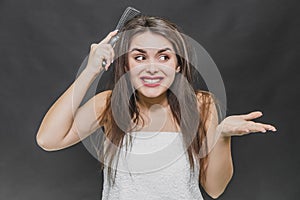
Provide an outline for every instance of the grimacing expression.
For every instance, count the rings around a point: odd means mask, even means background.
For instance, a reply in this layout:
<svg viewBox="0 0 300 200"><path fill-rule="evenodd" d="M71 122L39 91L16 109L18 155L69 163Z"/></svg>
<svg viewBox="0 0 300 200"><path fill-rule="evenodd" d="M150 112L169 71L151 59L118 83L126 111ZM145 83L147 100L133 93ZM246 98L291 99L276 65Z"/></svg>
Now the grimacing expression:
<svg viewBox="0 0 300 200"><path fill-rule="evenodd" d="M177 58L172 43L164 37L160 35L147 31L148 32L139 33L133 37L129 46L128 57L128 65L130 65L125 67L129 70L131 80L135 89L137 89L139 93L147 97L152 98L156 97L166 92L173 82L175 77L175 73L180 71L180 67L177 64Z"/></svg>

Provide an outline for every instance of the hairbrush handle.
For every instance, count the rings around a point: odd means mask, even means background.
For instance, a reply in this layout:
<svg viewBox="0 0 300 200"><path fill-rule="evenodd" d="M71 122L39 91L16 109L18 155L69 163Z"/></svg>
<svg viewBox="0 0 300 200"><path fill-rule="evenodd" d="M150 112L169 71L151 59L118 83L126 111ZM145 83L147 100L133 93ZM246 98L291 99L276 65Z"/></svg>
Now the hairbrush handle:
<svg viewBox="0 0 300 200"><path fill-rule="evenodd" d="M112 48L113 47L119 38L119 36L117 35L115 36L113 36L108 43L111 44ZM104 67L108 64L107 63L106 59L103 59L102 63L102 67Z"/></svg>

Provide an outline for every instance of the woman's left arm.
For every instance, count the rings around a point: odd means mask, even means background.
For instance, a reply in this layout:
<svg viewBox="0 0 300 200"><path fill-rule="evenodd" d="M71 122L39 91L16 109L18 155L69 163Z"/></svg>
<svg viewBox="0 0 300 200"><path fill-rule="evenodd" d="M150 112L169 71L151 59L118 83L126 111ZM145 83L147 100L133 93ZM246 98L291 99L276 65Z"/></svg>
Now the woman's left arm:
<svg viewBox="0 0 300 200"><path fill-rule="evenodd" d="M219 197L224 191L227 186L233 175L233 165L231 151L231 137L220 137L217 141L215 145L208 155L208 161L207 166L205 183L202 184L202 186L209 195L214 199Z"/></svg>
<svg viewBox="0 0 300 200"><path fill-rule="evenodd" d="M239 115L234 115L226 117L219 125L218 122L218 117L216 108L214 104L210 107L210 116L207 121L208 130L207 134L207 138L208 144L212 149L208 154L208 162L206 174L206 179L205 183L202 183L202 186L209 195L213 198L217 198L223 193L231 179L233 175L233 165L231 151L231 136L239 136L250 133L255 132L265 132L268 130L276 131L275 127L271 125L250 121L261 116L263 114L258 111L247 114Z"/></svg>

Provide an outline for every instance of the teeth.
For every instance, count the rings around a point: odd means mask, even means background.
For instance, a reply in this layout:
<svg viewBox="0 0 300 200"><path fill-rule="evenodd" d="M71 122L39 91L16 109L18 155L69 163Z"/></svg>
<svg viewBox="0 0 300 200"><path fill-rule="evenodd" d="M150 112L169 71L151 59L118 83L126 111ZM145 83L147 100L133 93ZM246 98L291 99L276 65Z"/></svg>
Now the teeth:
<svg viewBox="0 0 300 200"><path fill-rule="evenodd" d="M143 79L145 82L150 83L156 83L160 81L160 79Z"/></svg>

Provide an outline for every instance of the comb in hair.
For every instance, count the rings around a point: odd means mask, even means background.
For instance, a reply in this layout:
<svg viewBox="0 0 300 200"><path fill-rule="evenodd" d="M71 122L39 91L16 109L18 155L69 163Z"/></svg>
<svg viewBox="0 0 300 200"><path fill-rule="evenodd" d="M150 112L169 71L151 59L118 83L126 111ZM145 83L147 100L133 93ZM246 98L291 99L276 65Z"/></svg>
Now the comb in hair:
<svg viewBox="0 0 300 200"><path fill-rule="evenodd" d="M140 14L140 11L139 11L132 7L127 7L125 11L123 13L116 27L116 30L120 30L123 27L126 22L135 17L135 16Z"/></svg>
<svg viewBox="0 0 300 200"><path fill-rule="evenodd" d="M115 30L119 30L123 27L125 23L136 16L140 14L140 11L139 11L132 7L127 7L123 13L117 25ZM117 34L110 39L109 44L111 44L113 46L119 38L118 34ZM105 67L107 63L108 62L104 59L102 62L102 67Z"/></svg>

